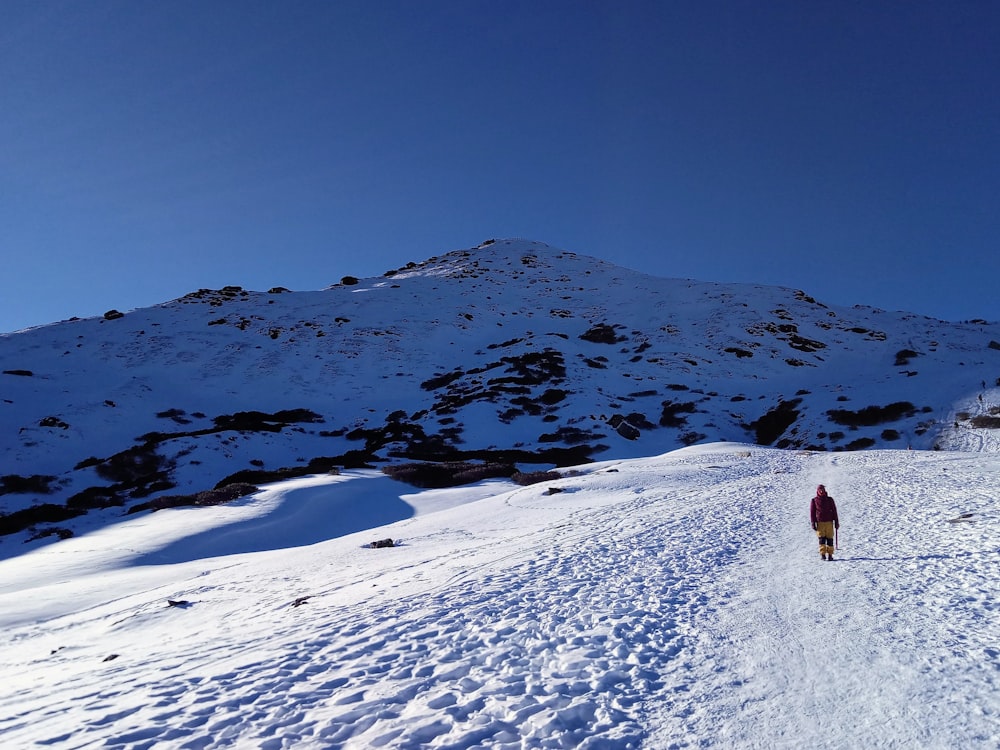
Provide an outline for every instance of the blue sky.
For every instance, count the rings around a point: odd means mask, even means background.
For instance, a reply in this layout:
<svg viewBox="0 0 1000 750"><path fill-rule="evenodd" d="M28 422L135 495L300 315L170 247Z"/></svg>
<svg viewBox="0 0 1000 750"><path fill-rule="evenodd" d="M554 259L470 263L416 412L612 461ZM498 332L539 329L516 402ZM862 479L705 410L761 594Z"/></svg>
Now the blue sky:
<svg viewBox="0 0 1000 750"><path fill-rule="evenodd" d="M495 237L527 237L664 276L792 286L831 304L865 304L952 319L1000 318L1000 211L1000 4L989 2L667 2L523 2L492 0L397 2L142 2L5 0L0 15L0 331L159 303L203 287L320 289L347 275L368 276Z"/></svg>

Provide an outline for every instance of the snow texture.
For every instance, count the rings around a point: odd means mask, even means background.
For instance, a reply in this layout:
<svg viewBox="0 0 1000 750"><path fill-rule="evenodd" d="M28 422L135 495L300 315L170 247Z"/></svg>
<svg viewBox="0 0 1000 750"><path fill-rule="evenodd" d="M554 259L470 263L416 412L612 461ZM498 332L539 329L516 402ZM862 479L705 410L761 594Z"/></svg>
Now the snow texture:
<svg viewBox="0 0 1000 750"><path fill-rule="evenodd" d="M996 506L1000 459L991 454L908 451L820 453L723 443L681 449L656 457L587 464L554 481L521 488L501 479L455 489L417 491L370 470L306 477L272 485L227 506L165 510L133 517L21 555L5 544L0 569L0 733L5 747L100 748L995 748L1000 746L1000 512ZM821 562L806 510L817 483L824 483L838 502L842 523L837 560ZM384 537L400 543L384 550L365 546Z"/></svg>

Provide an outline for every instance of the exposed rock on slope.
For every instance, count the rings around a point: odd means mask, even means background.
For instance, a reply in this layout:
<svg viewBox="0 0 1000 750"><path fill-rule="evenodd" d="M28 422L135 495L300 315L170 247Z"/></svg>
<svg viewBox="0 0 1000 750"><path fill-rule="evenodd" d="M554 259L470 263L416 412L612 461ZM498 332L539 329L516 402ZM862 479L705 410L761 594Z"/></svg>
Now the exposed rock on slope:
<svg viewBox="0 0 1000 750"><path fill-rule="evenodd" d="M229 482L251 482L388 461L498 459L509 463L574 464L590 459L650 455L697 442L731 440L798 449L841 450L873 446L997 450L1000 445L1000 325L983 323L952 324L912 314L827 306L798 290L657 278L531 241L496 241L405 266L374 279L349 277L323 291L200 290L163 305L112 316L56 324L0 337L0 437L2 525L27 506L52 505L61 514L200 491Z"/></svg>

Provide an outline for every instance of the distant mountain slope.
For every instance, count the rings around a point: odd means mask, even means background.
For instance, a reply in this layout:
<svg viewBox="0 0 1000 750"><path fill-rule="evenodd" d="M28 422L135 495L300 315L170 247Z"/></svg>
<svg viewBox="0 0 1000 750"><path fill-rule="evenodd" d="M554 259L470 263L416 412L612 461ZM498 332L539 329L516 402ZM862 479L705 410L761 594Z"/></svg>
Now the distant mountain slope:
<svg viewBox="0 0 1000 750"><path fill-rule="evenodd" d="M48 505L48 520L94 508L127 506L241 480L248 482L392 460L488 459L552 465L657 454L697 442L743 441L778 447L817 450L906 447L996 451L1000 444L1000 324L951 324L918 315L828 306L794 289L658 278L534 242L503 240L413 263L377 278L351 279L319 292L201 290L156 307L61 323L0 336L0 508L8 528L36 523L27 508Z"/></svg>

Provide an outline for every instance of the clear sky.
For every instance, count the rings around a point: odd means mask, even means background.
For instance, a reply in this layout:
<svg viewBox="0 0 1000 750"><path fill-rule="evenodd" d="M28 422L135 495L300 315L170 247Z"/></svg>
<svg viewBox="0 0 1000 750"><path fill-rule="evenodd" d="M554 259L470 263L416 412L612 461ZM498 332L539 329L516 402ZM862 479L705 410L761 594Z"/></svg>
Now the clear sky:
<svg viewBox="0 0 1000 750"><path fill-rule="evenodd" d="M665 276L792 286L830 304L864 304L951 319L1000 318L1000 3L930 0L569 2L496 0L185 1L2 0L0 21L0 331L163 302L202 287L321 289L346 275L369 276L493 237L525 237Z"/></svg>

